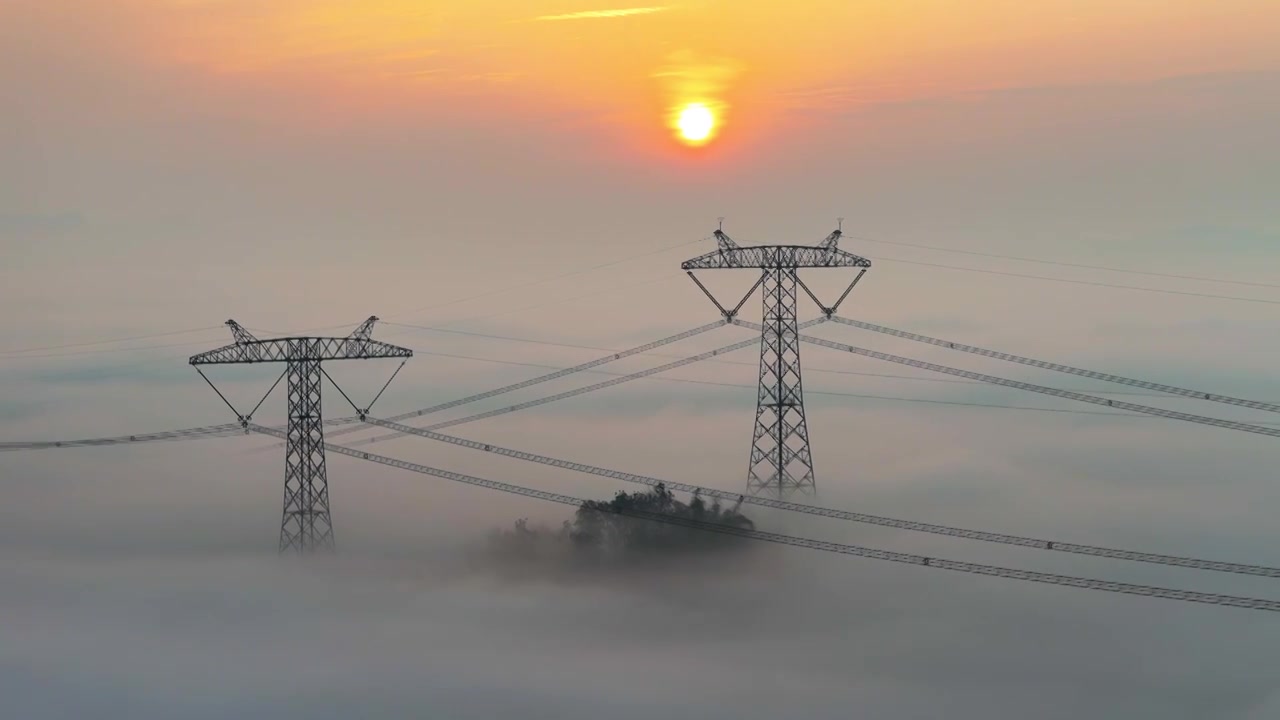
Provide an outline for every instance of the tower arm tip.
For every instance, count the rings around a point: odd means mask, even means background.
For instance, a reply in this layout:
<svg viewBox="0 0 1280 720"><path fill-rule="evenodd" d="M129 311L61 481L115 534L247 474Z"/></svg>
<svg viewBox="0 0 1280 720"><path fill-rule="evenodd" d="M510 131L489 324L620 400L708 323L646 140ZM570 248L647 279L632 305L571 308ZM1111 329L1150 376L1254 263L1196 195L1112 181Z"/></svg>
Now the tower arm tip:
<svg viewBox="0 0 1280 720"><path fill-rule="evenodd" d="M233 335L236 344L245 344L253 342L258 342L258 339L251 333L233 319L228 319L225 323L230 329Z"/></svg>
<svg viewBox="0 0 1280 720"><path fill-rule="evenodd" d="M348 336L350 339L361 340L370 340L374 324L379 321L378 317L372 315L367 319Z"/></svg>

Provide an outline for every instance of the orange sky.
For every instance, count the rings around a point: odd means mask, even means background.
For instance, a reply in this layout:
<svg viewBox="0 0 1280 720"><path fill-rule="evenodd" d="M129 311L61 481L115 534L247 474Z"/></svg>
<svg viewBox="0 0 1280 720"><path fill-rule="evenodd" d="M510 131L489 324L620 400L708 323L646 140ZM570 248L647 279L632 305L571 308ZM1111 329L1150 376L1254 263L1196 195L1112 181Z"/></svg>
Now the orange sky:
<svg viewBox="0 0 1280 720"><path fill-rule="evenodd" d="M1255 0L1042 0L1033 4L1003 0L870 2L855 0L791 0L783 3L734 0L671 1L389 0L140 0L135 20L154 60L187 63L226 78L251 78L331 93L332 110L341 111L347 102L430 103L516 110L528 107L580 115L606 125L633 129L627 134L667 138L670 113L682 103L701 100L717 107L729 137L737 128L760 132L789 110L823 110L1010 86L1112 82L1212 71L1276 68L1280 60L1274 41L1280 22L1280 4Z"/></svg>

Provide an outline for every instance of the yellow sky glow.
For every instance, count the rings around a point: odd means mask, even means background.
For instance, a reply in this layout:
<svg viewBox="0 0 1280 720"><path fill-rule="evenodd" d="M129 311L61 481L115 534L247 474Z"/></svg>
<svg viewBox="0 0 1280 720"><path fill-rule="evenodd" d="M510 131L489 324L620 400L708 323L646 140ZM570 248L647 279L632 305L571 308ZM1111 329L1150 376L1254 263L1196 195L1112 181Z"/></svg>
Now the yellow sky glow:
<svg viewBox="0 0 1280 720"><path fill-rule="evenodd" d="M615 18L656 13L669 10L670 6L657 6L653 7L641 7L600 10L593 10L553 15L545 15L534 18L540 21L549 21L570 20Z"/></svg>
<svg viewBox="0 0 1280 720"><path fill-rule="evenodd" d="M1266 0L1161 0L1043 0L1034 4L976 0L962 4L941 0L898 3L864 0L794 0L784 3L749 0L712 0L656 6L583 7L536 0L275 0L134 0L150 3L152 46L159 55L221 73L330 89L339 110L348 91L367 104L371 94L398 102L436 103L461 96L499 108L518 103L608 119L607 126L671 141L671 115L693 101L712 107L725 136L763 126L790 112L838 110L918 98L1012 87L1128 81L1211 71L1280 67L1273 31L1280 26L1280 5Z"/></svg>

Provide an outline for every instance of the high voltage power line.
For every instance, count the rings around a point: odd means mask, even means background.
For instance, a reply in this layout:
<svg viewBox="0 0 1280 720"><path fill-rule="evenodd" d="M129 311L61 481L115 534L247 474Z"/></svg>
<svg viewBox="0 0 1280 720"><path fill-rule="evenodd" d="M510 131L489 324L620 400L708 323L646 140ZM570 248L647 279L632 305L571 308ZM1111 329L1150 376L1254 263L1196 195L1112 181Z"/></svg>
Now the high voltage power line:
<svg viewBox="0 0 1280 720"><path fill-rule="evenodd" d="M702 241L682 241L682 242L612 260L586 267L540 278L517 285L510 286L392 314L387 317L402 316L451 306L470 301L507 293L560 279L581 275L646 257L655 255ZM650 284L663 278L653 278L648 280L577 296L550 301L539 305L522 307L489 315L467 318L456 322L472 321L536 308L628 288ZM295 334L345 327L350 323L338 324L307 328L295 332ZM400 324L387 322L384 324Z"/></svg>
<svg viewBox="0 0 1280 720"><path fill-rule="evenodd" d="M971 250L857 236L846 236L853 240L974 256L1080 269L1086 269L1162 278L1269 288L1280 288L1280 284L1226 279L1201 276L1144 271L1055 260L1043 259Z"/></svg>
<svg viewBox="0 0 1280 720"><path fill-rule="evenodd" d="M839 249L839 228L817 246L783 245L739 246L720 230L715 231L718 249L684 262L683 267L721 312L724 320L551 373L383 420L373 419L335 383L334 387L356 410L355 418L394 432L358 441L358 445L410 433L511 457L633 482L662 483L655 479L445 436L434 431L564 400L717 357L760 342L761 354L757 417L748 490L759 504L809 514L982 541L1150 563L1272 577L1280 576L1280 569L1066 543L894 519L789 502L781 497L785 489L814 488L800 377L799 348L800 341L965 379L1127 411L1280 438L1280 428L1171 410L983 374L802 335L799 331L827 320L953 350L1179 397L1280 413L1280 404L1236 398L1041 361L839 317L834 313L870 266L870 261ZM249 429L288 440L285 507L280 548L332 546L323 456L324 449L495 489L581 506L582 500L433 469L325 443L320 425L346 423L353 418L323 421L320 416L320 378L334 379L319 366L319 360L374 357L408 357L413 352L370 339L376 317L371 317L347 337L297 337L260 340L230 320L235 343L191 358L191 364L288 361L290 418L288 431L254 425L251 412L232 424L111 438L0 444L6 450L95 446L219 436ZM1280 611L1280 602L1151 587L987 566L892 552L664 517L648 518L777 543L982 574L1099 590ZM607 372L613 378L578 388L416 428L395 421L432 414L582 372L600 372L600 366L706 332L727 324L756 329L760 336L628 374ZM722 305L693 274L693 270L746 268L758 268L761 277L738 304ZM862 268L833 306L826 307L797 274L797 269L838 267ZM904 260L908 263L1059 282L1172 294L1280 304L1276 301L1036 276ZM765 323L744 322L735 316L749 296L763 285ZM801 288L822 309L824 317L802 323L796 321L795 302ZM109 344L102 341L11 351L8 355ZM564 278L625 262L626 258L557 275ZM732 493L694 486L672 486L730 498ZM757 494L776 485L779 499L759 498ZM305 517L316 517L316 532L310 535ZM804 472L793 477L788 464L802 464ZM682 243L642 254L657 254L689 243ZM188 331L130 337L121 342ZM726 385L697 380L671 379L677 382ZM578 297L617 291L617 286ZM300 523L295 532L288 529L293 518ZM495 315L538 307L524 306ZM120 348L80 352L128 351ZM364 429L363 424L335 434Z"/></svg>
<svg viewBox="0 0 1280 720"><path fill-rule="evenodd" d="M57 449L66 449L147 443L152 442L226 437L248 434L242 423L236 422L156 432L91 438L11 442L0 442L0 451L15 451ZM349 424L356 420L337 418L323 421L324 425L329 426Z"/></svg>
<svg viewBox="0 0 1280 720"><path fill-rule="evenodd" d="M605 363L631 355L644 353L653 348L709 330L724 324L718 321L684 333L677 334L666 339L615 353L611 355L570 368L566 368L516 361L485 358L427 351L423 354L430 354L461 359L527 366L542 367L555 370L553 373L486 392L398 416L394 419L404 419L415 416L419 416L458 406L506 392L527 387L578 372L587 370L622 378L648 377L670 367L670 362L659 369L644 370L638 373L624 374L598 371L593 368ZM831 391L810 391L819 394L912 402L994 408L1001 409L1099 415L1121 417L1139 417L1142 415L1129 415L1124 413L1089 411L1054 408L1045 408L913 398L906 398ZM659 378L665 381L728 387L738 387L742 385L737 384L678 378ZM1181 395L1195 399L1215 398L1224 397L1196 390L1179 389ZM863 327L870 325L833 316L832 321ZM1258 406L1267 408L1276 407L1271 404L1252 401L1238 401L1248 407ZM326 424L349 424L358 418L348 417L326 422ZM723 348L698 357L710 359L727 351ZM932 343L949 346L955 344L948 341L929 339ZM1056 393L1081 394L1076 391L1054 389ZM1145 383L1145 381L1132 381L1146 386L1171 387ZM1112 407L1119 407L1112 401L1100 401ZM560 345L562 343L550 343L543 341L529 340L543 344ZM1104 379L1117 376L1104 376L1100 374L1090 374ZM693 362L685 358L678 362L682 364ZM970 381L976 384L984 384L983 381ZM750 325L742 321L736 321L737 324ZM1079 374L1092 373L1092 371L1080 371ZM836 349L844 349L848 346L841 346ZM570 391L580 394L585 391ZM895 376L905 379L907 376ZM364 428L352 428L351 431ZM505 408L502 412L510 412ZM1043 361L1031 361L1038 363Z"/></svg>
<svg viewBox="0 0 1280 720"><path fill-rule="evenodd" d="M727 324L722 321L715 321L671 336L568 368L559 369L551 373L468 396L395 416L392 420L399 420L431 414L526 388L594 368L598 366L699 335L722 327ZM341 435L365 429L361 427L354 427L333 434Z"/></svg>
<svg viewBox="0 0 1280 720"><path fill-rule="evenodd" d="M531 305L524 305L491 313L463 318L448 322L455 323L471 322L490 319L507 315L520 313L584 299L615 293L619 291L639 287L671 282L678 279L665 273L632 283L612 286L589 292L547 301Z"/></svg>
<svg viewBox="0 0 1280 720"><path fill-rule="evenodd" d="M595 391L652 375L756 344L758 340L751 338L740 342L652 368L583 387L460 418L438 422L426 427L433 430L460 425L507 414ZM430 408L422 410L405 413L392 417L397 420L419 417L434 411ZM362 445L397 437L396 433L359 440L352 445Z"/></svg>
<svg viewBox="0 0 1280 720"><path fill-rule="evenodd" d="M392 314L401 316L432 309L436 309L486 297L502 294L552 281L585 274L634 260L659 254L700 242L701 240L681 242L644 252L582 268L534 280L524 283L449 301L445 303L426 306L403 312Z"/></svg>
<svg viewBox="0 0 1280 720"><path fill-rule="evenodd" d="M219 437L236 434L241 434L245 431L239 423L222 424L150 433L83 439L22 442L0 442L0 451L30 450L64 448L93 447L140 443L159 441L195 439L205 437Z"/></svg>
<svg viewBox="0 0 1280 720"><path fill-rule="evenodd" d="M1280 284L1137 270L996 253L865 237L844 235L853 240L974 256L1080 269L1121 273L1170 279L1187 280L1266 288L1280 288ZM881 257L883 261L970 272L986 273L1028 279L1138 291L1271 304L1280 304L1280 300L1232 296L1049 277L904 259ZM708 239L686 241L568 272L538 279L522 284L421 307L396 314L401 316L501 294L564 278L588 273L634 260L659 254ZM78 347L85 347L206 331L219 330L221 325L65 344L0 350L0 356L23 356L27 353ZM109 352L121 352L191 346L200 343L193 342L33 356L28 356L21 359L43 359ZM307 328L296 332L302 333L344 327L351 323L339 323L330 325ZM447 332L445 328L427 328L404 323L386 322L390 324ZM504 313L465 319L476 320L500 315ZM582 295L549 303L572 301ZM544 306L538 305L515 310L516 312Z"/></svg>
<svg viewBox="0 0 1280 720"><path fill-rule="evenodd" d="M1276 576L1280 569L1065 543L893 519L757 497L757 504L811 514L952 536L1064 552L1246 574ZM767 533L743 537L990 575L1159 597L1251 607L1271 601L1129 585L907 555ZM661 482L655 479L445 436L435 430L572 397L711 358L756 342L749 340L589 386L421 428L414 428L368 417L358 408L359 417L402 434L415 434L520 459L646 484ZM1269 435L1280 435L1280 431L1248 424L1098 398L1071 391L1058 390L866 350L801 335L802 340L850 352L968 378L1141 413ZM1257 409L1273 409L1270 405L1048 363L834 317L831 319L917 341L1077 375L1168 392L1195 399L1212 400ZM1 444L0 449L84 447L232 434L248 428L281 438L285 432L243 421L239 423L112 438ZM513 385L398 416L398 420L454 407L580 371L593 371L598 365L709 331L726 323L759 329L759 324L729 318L729 322L715 322L671 337ZM329 339L339 343L367 343L373 317L347 339ZM672 487L728 498L733 493L672 483ZM546 499L549 494L514 485L495 488ZM262 342L237 329L237 353L248 353L238 345L244 342L255 347ZM375 457L354 449L328 446L336 451L368 459ZM823 322L826 317L799 324L797 330ZM494 488L493 482L472 478L474 483ZM401 461L383 459L399 467L407 466ZM336 419L325 424L341 424L349 419ZM725 528L701 528L722 533ZM253 362L257 355L250 353L246 361ZM230 346L212 355L230 351Z"/></svg>
<svg viewBox="0 0 1280 720"><path fill-rule="evenodd" d="M27 352L34 352L40 348L7 351L14 354L6 355L0 350L0 362L43 359L51 359L89 355L132 352L202 345L206 345L207 341L186 342L116 348L105 348L58 353L34 355L20 354ZM675 278L664 275L651 278L635 283L611 287L588 293L553 300L533 305L528 305L487 315L470 317L451 322L468 322L532 310L642 286L674 280ZM215 327L155 334L151 337L182 334L219 328ZM112 342L122 342L147 336L132 337L89 343L84 345L108 344ZM298 332L310 332L340 327L344 325L331 325L305 329ZM265 331L271 334L285 334L272 331ZM254 327L257 332L264 329ZM386 323L390 324L403 325L400 323Z"/></svg>
<svg viewBox="0 0 1280 720"><path fill-rule="evenodd" d="M384 324L427 331L504 341L518 342L546 346L612 352L617 348L541 340L407 323L387 322ZM983 387L987 384L976 381L847 370L806 366L805 372L812 373L858 376L910 381ZM439 356L470 360L557 369L559 367L541 364L519 362L420 350L416 350L419 354ZM1074 390L1099 394L1151 397L1168 397L1162 393L1090 388ZM707 360L708 363L757 368L757 363L720 359ZM645 352L645 356L673 358L678 356L663 353ZM841 318L831 317L833 321L844 322Z"/></svg>
<svg viewBox="0 0 1280 720"><path fill-rule="evenodd" d="M817 540L708 522L679 518L664 514L623 510L615 514L760 541L933 568L1091 590L1274 612L1280 612L1280 601L1266 599L1199 592L1015 569ZM489 489L581 508L586 500L577 497L509 484L374 454L343 446L325 443L326 450L363 460ZM283 431L250 424L251 430L280 438L287 436Z"/></svg>
<svg viewBox="0 0 1280 720"><path fill-rule="evenodd" d="M1147 415L1138 414L999 404L951 400L942 400L846 392L830 390L817 390L806 388L806 393L816 395L865 399L1010 410L1089 415L1135 419L1150 419ZM415 354L420 355L543 369L560 370L562 366L489 358L415 349ZM753 388L753 385L704 380L650 376L643 379L661 382L680 383L729 388ZM927 381L936 379L828 370L826 372ZM1137 393L1089 390L1097 394L1135 395L1146 397L1163 397L1154 393ZM622 378L626 373L592 369L583 372ZM987 387L986 383L975 381L949 381L944 378L936 381ZM754 366L754 363L721 361L725 363L742 366ZM1256 423L1263 425L1280 425L1276 420ZM676 357L671 355L654 355L662 357ZM825 372L811 368L810 372ZM717 362L712 359L705 362Z"/></svg>
<svg viewBox="0 0 1280 720"><path fill-rule="evenodd" d="M560 378L579 372L590 370L604 364L630 356L647 352L652 349L709 331L727 323L715 322L650 343L614 353L570 368L556 368L554 372L516 383L421 409L400 414L391 419L397 421L431 414ZM692 358L684 358L653 368L624 375L619 375L613 380L557 394L553 396L485 412L455 421L446 421L431 428L436 429L487 418L579 395L605 387L610 387L627 381L651 376L664 371L702 360L708 360L751 344L745 342L701 354ZM1160 410L1149 412L1135 409L1143 406L1095 398L1087 401L1122 409L1133 410L1139 414L1156 415L1180 419L1189 414ZM988 376L947 368L948 374L957 375L993 385ZM1079 400L1087 395L1076 391L1051 389L1049 393L1070 399ZM1124 413L1092 413L1085 411L1065 409L1045 409L1041 411L1081 414L1097 414L1124 417ZM1033 408L972 403L977 406L1024 410L1037 410ZM759 329L759 324L735 319L731 324ZM1233 424L1242 426L1246 424L1210 418L1207 424ZM338 435L358 432L367 428L356 426L334 433ZM810 341L844 350L847 346L806 338ZM1029 389L1017 383L1001 379L1000 384L1021 389ZM1280 430L1258 427L1269 423L1249 425L1262 431L1280 434ZM387 435L360 441L358 445L393 437ZM806 328L823 321L827 318L820 318L801 324ZM1186 391L1192 397L1214 395L1198 391ZM962 405L967 404L957 401L924 401L929 402ZM674 380L672 381L712 384L706 381ZM1116 377L1098 374L1100 379ZM884 399L912 400L905 398L889 398ZM828 391L823 394L838 394ZM922 369L935 369L933 366Z"/></svg>
<svg viewBox="0 0 1280 720"><path fill-rule="evenodd" d="M803 341L843 351L979 381L1147 415L1180 420L1276 437L1280 437L1280 429L1262 425L1209 417L1122 401L1105 399L1074 391L1062 390L911 359L808 336L799 336ZM428 426L432 431L492 417L576 396L714 357L750 345L751 340L735 344L588 386ZM396 421L421 416L506 392L510 389L519 389L594 367L610 359L603 358L598 360L501 389L398 415L389 419ZM1205 392L1174 388L1182 393L1205 399L1220 399L1224 397ZM394 433L358 441L357 446L395 437ZM760 324L734 319L733 324L760 329ZM826 317L800 324L802 328L821 323ZM1098 380L1118 377L1094 372ZM705 326L695 330L700 333L712 328ZM1152 383L1151 387L1172 388ZM1255 401L1239 401L1235 404L1250 403ZM1268 405L1261 402L1249 407Z"/></svg>
<svg viewBox="0 0 1280 720"><path fill-rule="evenodd" d="M991 384L1020 389L1082 402L1167 418L1276 437L1280 437L1280 429L1253 424L1204 416L1159 408L1117 400L1111 400L1088 395L969 371L903 357L809 336L800 336L802 341L850 353L919 368L987 382Z"/></svg>
<svg viewBox="0 0 1280 720"><path fill-rule="evenodd" d="M591 385L457 419L439 422L427 427L434 430L489 418L565 399L639 379L748 347L759 342L755 337L733 344ZM513 385L415 411L404 412L388 419L396 421L428 415L442 410L561 377L623 357L627 353L618 353L612 356ZM717 322L628 351L633 353L660 344L665 344L713 329L726 323ZM356 446L392 438L394 434L357 441ZM820 323L824 319L815 319L799 324L798 328L803 329Z"/></svg>
<svg viewBox="0 0 1280 720"><path fill-rule="evenodd" d="M150 433L92 438L14 442L0 443L0 450L19 450L88 447L138 443L160 440L188 439L203 436L224 436L242 433L241 427L235 423L222 424ZM1147 415L1110 412L992 404L890 396L832 391L808 390L812 394L865 399L964 406L969 407L1041 412L1092 415L1143 420ZM497 363L561 370L555 366L488 358L481 358L417 350L414 353ZM670 382L734 388L748 388L752 385L680 378L666 378L648 377L648 379ZM351 425L359 420L356 416L325 419L325 426ZM629 374L587 369L588 372L627 378ZM1257 423L1270 426L1276 423Z"/></svg>
<svg viewBox="0 0 1280 720"><path fill-rule="evenodd" d="M798 503L758 496L745 496L713 488L677 482L515 450L491 443L460 438L367 416L366 422L383 428L497 455L650 486L663 485L669 489L698 494L704 496L815 516L1008 545L1090 556L1262 577L1280 577L1280 568L1143 552L1027 537L906 520ZM0 451L90 447L240 435L248 430L237 423L216 425L152 433L89 439L16 443L0 443ZM252 425L249 429L279 438L284 429ZM330 420L326 424L337 424L339 420Z"/></svg>
<svg viewBox="0 0 1280 720"><path fill-rule="evenodd" d="M409 434L502 456L650 486L662 485L670 489L699 494L705 496L816 516L960 538L1083 555L1263 577L1280 577L1280 568L1150 553L1098 546L1056 541L905 520L803 504L757 496L746 497L714 488L676 482L549 457L488 443L449 436L431 430L368 417L365 422L404 434ZM91 439L16 443L0 443L0 450L19 450L88 447L238 435L249 429L280 438L284 430L255 425L245 428L238 423L216 425L154 433ZM338 449L330 443L328 449Z"/></svg>
<svg viewBox="0 0 1280 720"><path fill-rule="evenodd" d="M1164 394L1191 398L1269 412L1280 412L1280 405L1276 404L1227 396L1088 370L939 339L847 318L831 316L833 322L913 341L1009 362L1107 382L1158 391Z"/></svg>
<svg viewBox="0 0 1280 720"><path fill-rule="evenodd" d="M1280 305L1280 300L1225 295L1187 291L1124 285L1122 284L1051 277L997 270L947 265L945 264L880 256L873 259L879 262L888 262L994 275L1093 287L1097 287L1192 297L1274 305Z"/></svg>
<svg viewBox="0 0 1280 720"><path fill-rule="evenodd" d="M18 359L42 359L114 352L122 352L192 346L204 343L198 342L165 344L127 348L116 348L67 353L27 356L26 353L109 344L222 329L221 325L210 326L120 337L94 341L11 349L0 349L0 356L16 355ZM395 314L401 316L433 309L437 309L530 287L555 280L584 274L702 242L703 240L685 241L567 272L536 279L525 283L413 309ZM510 312L518 312L561 302L566 302L596 294L591 294L551 301L540 305L518 308ZM330 325L307 328L297 332L301 333L345 327L355 323L340 323ZM606 289L603 293L653 283L661 278L655 278L644 282ZM504 313L465 319L470 320L486 319Z"/></svg>
<svg viewBox="0 0 1280 720"><path fill-rule="evenodd" d="M1247 575L1280 578L1280 568L1148 553L1121 549L1048 540L905 520L803 504L761 496L746 496L717 489L655 478L536 454L478 441L464 439L367 416L366 422L403 433L501 456L653 487L658 486L724 500L735 501L798 513L907 530L1009 545L1099 557Z"/></svg>
<svg viewBox="0 0 1280 720"><path fill-rule="evenodd" d="M187 342L115 348L107 348L38 355L24 355L0 356L0 362L9 361L21 361L41 359L51 359L77 356L132 352L181 347L205 346L209 341L191 341Z"/></svg>
<svg viewBox="0 0 1280 720"><path fill-rule="evenodd" d="M195 333L221 329L221 326L207 326L205 327L161 332L103 340L82 342L15 349L0 350L0 355L26 354L25 353L100 345L169 336Z"/></svg>

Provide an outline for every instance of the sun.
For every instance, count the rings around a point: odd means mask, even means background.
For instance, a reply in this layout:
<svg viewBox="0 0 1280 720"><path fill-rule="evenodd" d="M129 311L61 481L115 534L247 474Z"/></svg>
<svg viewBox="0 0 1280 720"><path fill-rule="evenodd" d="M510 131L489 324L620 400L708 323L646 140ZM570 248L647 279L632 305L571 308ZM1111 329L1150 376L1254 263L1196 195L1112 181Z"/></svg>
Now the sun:
<svg viewBox="0 0 1280 720"><path fill-rule="evenodd" d="M716 119L712 111L707 105L700 103L691 103L681 108L677 117L676 125L680 138L688 144L695 145L702 144L709 140L716 126Z"/></svg>

